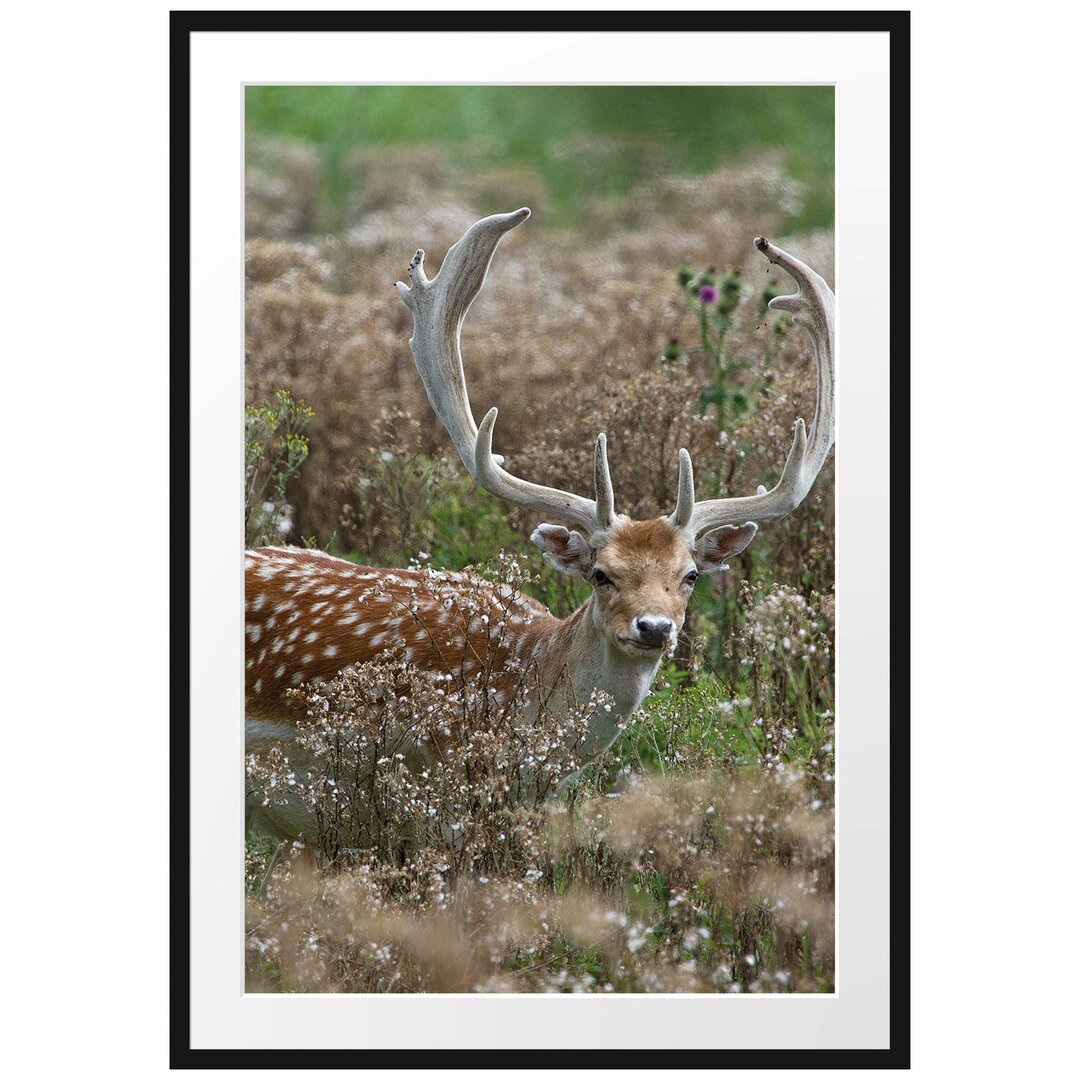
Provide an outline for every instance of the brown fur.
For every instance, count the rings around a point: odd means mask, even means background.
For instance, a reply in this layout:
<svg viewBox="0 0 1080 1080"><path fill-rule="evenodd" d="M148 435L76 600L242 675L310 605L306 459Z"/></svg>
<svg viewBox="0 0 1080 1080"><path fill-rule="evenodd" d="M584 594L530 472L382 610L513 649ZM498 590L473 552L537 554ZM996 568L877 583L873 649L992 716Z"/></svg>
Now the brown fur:
<svg viewBox="0 0 1080 1080"><path fill-rule="evenodd" d="M246 553L246 710L249 717L266 720L295 719L300 707L286 692L302 682L327 681L347 666L362 663L399 646L407 659L421 669L445 672L461 683L489 667L496 692L506 694L513 677L497 659L515 656L527 661L535 645L561 625L535 600L465 574L363 567L313 550L263 547Z"/></svg>
<svg viewBox="0 0 1080 1080"><path fill-rule="evenodd" d="M450 675L458 687L483 674L502 702L512 694L526 664L531 667L530 680L548 693L571 678L585 637L599 629L612 645L634 657L642 654L628 642L634 618L644 614L667 617L681 629L691 588L684 581L693 556L674 528L664 519L640 522L620 520L595 555L594 570L602 570L617 586L596 588L592 599L565 620L558 620L532 598L467 574L359 566L317 551L294 548L263 548L246 553L246 708L249 718L295 721L302 705L286 692L302 683L329 680L344 668L366 662L398 647L417 668Z"/></svg>
<svg viewBox="0 0 1080 1080"><path fill-rule="evenodd" d="M598 587L594 595L599 614L611 638L622 645L631 634L631 622L640 615L662 616L670 619L680 630L684 620L687 601L692 591L684 582L688 570L694 569L693 554L668 521L662 518L643 522L624 521L615 526L609 539L597 552L593 564L593 572L599 570L615 583L616 588Z"/></svg>
<svg viewBox="0 0 1080 1080"><path fill-rule="evenodd" d="M689 560L689 552L679 535L665 517L646 521L622 521L617 527L602 551L623 561L661 566L675 559Z"/></svg>

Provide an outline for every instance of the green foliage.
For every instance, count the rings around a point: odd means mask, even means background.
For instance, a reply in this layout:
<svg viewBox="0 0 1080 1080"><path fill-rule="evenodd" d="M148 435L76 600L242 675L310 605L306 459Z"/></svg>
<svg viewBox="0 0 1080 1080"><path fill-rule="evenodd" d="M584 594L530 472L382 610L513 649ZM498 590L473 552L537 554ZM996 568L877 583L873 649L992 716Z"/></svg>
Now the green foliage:
<svg viewBox="0 0 1080 1080"><path fill-rule="evenodd" d="M574 224L587 201L619 198L643 178L649 156L662 160L667 171L699 175L741 153L765 149L779 151L787 171L806 186L803 208L790 218L790 229L832 225L832 205L834 93L832 87L666 86L382 86L249 86L246 90L247 131L260 135L303 139L315 145L322 161L322 227L332 231L340 226L342 210L352 185L347 165L348 153L357 148L440 142L464 165L474 161L470 144L484 143L486 165L525 165L542 178L563 223Z"/></svg>
<svg viewBox="0 0 1080 1080"><path fill-rule="evenodd" d="M734 602L739 614L723 643L721 663L714 666L709 657L717 642L714 628L700 620L701 635L692 642L689 664L670 661L660 673L646 702L630 719L625 732L606 763L589 772L591 785L598 791L606 790L628 769L665 776L689 769L795 768L818 780L832 770L833 675L832 670L833 610L831 598L814 594L809 598L781 586L756 591L746 585Z"/></svg>
<svg viewBox="0 0 1080 1080"><path fill-rule="evenodd" d="M402 453L372 449L357 464L353 478L352 499L346 508L346 557L365 564L401 567L413 562L460 570L467 567L498 577L497 552L522 549L522 537L512 524L511 511L505 504L478 487L458 463L420 453ZM558 615L566 616L588 598L589 588L582 580L556 572L540 560L538 552L530 548L527 553L539 572L524 583L525 589Z"/></svg>
<svg viewBox="0 0 1080 1080"><path fill-rule="evenodd" d="M748 387L738 380L737 373L749 370L748 364L731 360L724 351L727 334L733 325L736 311L751 291L739 273L730 271L718 276L713 268L698 272L685 265L676 272L676 280L697 315L699 338L698 346L681 350L676 339L672 339L662 352L662 360L668 364L693 356L703 357L712 373L712 381L701 389L700 398L703 411L713 406L718 432L726 432L731 424L750 408L752 394L760 388L755 384Z"/></svg>
<svg viewBox="0 0 1080 1080"><path fill-rule="evenodd" d="M309 453L308 441L302 430L313 417L313 411L301 402L295 402L287 390L278 390L274 403L256 407L246 406L245 443L245 524L246 546L253 547L281 541L288 531L289 509L285 496L288 483L300 468Z"/></svg>

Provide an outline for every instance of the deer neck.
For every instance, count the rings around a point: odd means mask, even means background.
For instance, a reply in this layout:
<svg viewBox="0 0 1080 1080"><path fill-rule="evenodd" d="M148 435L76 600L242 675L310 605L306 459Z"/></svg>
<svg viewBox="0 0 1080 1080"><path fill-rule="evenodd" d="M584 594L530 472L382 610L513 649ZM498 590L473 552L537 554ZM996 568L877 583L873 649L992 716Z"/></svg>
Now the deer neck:
<svg viewBox="0 0 1080 1080"><path fill-rule="evenodd" d="M637 709L648 692L659 666L660 658L632 657L617 648L599 624L594 597L562 622L548 640L539 660L545 683L564 697L567 705L587 703L596 691L601 691L612 699L610 711L602 706L594 714L587 745L583 749L585 757L592 757L610 747L619 733L618 723Z"/></svg>

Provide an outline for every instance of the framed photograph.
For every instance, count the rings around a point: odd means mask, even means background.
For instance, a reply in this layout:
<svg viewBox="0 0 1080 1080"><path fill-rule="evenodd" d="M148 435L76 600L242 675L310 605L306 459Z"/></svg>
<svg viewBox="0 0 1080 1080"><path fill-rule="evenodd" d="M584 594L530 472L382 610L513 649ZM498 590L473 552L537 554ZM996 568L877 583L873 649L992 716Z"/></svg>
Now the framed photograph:
<svg viewBox="0 0 1080 1080"><path fill-rule="evenodd" d="M713 1049L719 1067L908 1067L909 1052L907 577L893 596L891 535L907 535L909 13L700 12L690 20L657 13L425 13L422 27L400 12L172 12L173 354L172 1062L175 1067L355 1067L355 1051L398 1049L399 1067L506 1067L510 1050L530 1050L529 1067L686 1067Z"/></svg>

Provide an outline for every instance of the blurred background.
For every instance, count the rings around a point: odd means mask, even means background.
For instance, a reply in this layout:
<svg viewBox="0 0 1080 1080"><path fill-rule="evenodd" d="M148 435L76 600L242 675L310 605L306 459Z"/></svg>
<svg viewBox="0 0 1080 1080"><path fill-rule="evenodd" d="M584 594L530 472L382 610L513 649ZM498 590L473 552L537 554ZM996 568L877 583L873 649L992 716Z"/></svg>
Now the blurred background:
<svg viewBox="0 0 1080 1080"><path fill-rule="evenodd" d="M639 183L662 174L703 175L738 156L768 150L800 188L799 204L785 207L788 228L830 227L833 219L833 92L831 87L657 87L642 86L554 87L294 87L248 86L246 109L254 166L259 164L258 147L283 140L295 141L297 171L303 156L308 162L305 191L294 191L296 220L263 223L265 227L337 232L351 224L365 200L360 188L373 163L362 151L422 145L438 146L443 168L457 174L495 170L517 174L534 200L542 192L549 225L582 226L606 204L613 208Z"/></svg>
<svg viewBox="0 0 1080 1080"><path fill-rule="evenodd" d="M526 479L591 494L591 447L598 431L606 430L618 510L640 519L671 511L680 445L692 450L700 497L750 493L779 476L795 416L814 414L814 377L804 335L766 307L768 297L791 285L753 249L754 235L767 234L833 280L833 92L831 87L247 87L247 249L248 543L309 543L370 564L403 565L422 552L438 565L457 567L492 559L501 547L524 550L535 521L475 491L429 407L407 346L411 317L392 287L421 245L433 275L448 247L479 217L528 205L534 216L500 243L485 287L463 324L462 345L474 414L500 407L494 447ZM759 536L735 572L739 578L828 591L832 584L831 462L803 511ZM540 597L563 614L584 595L577 583L547 572Z"/></svg>

